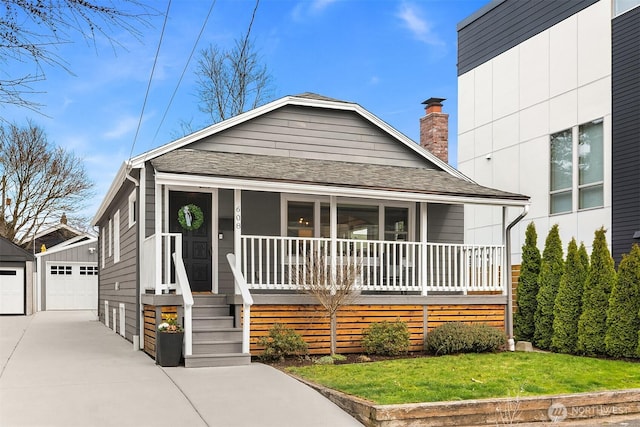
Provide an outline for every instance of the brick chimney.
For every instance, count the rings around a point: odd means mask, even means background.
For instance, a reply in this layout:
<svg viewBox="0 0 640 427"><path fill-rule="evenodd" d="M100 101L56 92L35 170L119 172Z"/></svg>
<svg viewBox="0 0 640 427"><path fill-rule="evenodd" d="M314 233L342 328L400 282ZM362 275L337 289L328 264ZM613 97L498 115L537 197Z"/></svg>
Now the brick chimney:
<svg viewBox="0 0 640 427"><path fill-rule="evenodd" d="M66 225L67 223L67 218L66 213L63 213L60 219L60 223Z"/></svg>
<svg viewBox="0 0 640 427"><path fill-rule="evenodd" d="M448 164L448 114L442 112L442 102L446 100L442 98L430 98L421 103L425 105L425 116L420 119L420 145L427 150Z"/></svg>

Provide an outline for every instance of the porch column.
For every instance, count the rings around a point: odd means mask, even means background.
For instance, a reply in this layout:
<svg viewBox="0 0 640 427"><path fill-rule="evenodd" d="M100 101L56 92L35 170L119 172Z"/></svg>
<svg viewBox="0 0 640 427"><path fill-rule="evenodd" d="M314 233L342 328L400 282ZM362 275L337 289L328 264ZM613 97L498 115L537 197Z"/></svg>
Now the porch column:
<svg viewBox="0 0 640 427"><path fill-rule="evenodd" d="M163 186L159 184L155 184L155 207L154 211L155 217L155 265L151 266L155 271L153 275L155 282L155 294L159 296L162 292L161 286L162 280L162 210ZM140 227L144 227L143 223Z"/></svg>
<svg viewBox="0 0 640 427"><path fill-rule="evenodd" d="M419 268L420 281L422 289L422 295L427 295L427 281L428 277L427 260L428 260L427 253L428 248L427 241L428 243L427 226L427 202L420 202L420 270Z"/></svg>
<svg viewBox="0 0 640 427"><path fill-rule="evenodd" d="M330 196L330 227L331 249L331 273L333 278L337 277L336 276L337 250L337 200L336 196Z"/></svg>
<svg viewBox="0 0 640 427"><path fill-rule="evenodd" d="M509 282L506 277L512 273L506 269L508 268L507 263L506 248L508 248L507 241L507 207L503 205L502 210L502 248L503 252L501 262L502 273L501 278L501 282L503 289L502 294L507 295L508 291L507 287Z"/></svg>
<svg viewBox="0 0 640 427"><path fill-rule="evenodd" d="M238 271L241 271L241 256L242 258L241 249L242 221L242 212L241 193L241 189L234 189L234 251L235 257L236 267Z"/></svg>

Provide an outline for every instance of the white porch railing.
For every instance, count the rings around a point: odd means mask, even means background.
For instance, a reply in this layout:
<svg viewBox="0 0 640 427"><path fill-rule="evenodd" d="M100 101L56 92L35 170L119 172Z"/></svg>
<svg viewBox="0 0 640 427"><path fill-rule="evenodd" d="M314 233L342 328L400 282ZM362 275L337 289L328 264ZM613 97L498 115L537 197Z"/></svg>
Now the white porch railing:
<svg viewBox="0 0 640 427"><path fill-rule="evenodd" d="M489 246L390 241L354 240L336 239L334 252L331 239L269 236L241 236L242 252L241 268L249 289L284 290L298 290L295 277L299 268L304 270L307 260L312 256L322 256L329 265L360 265L360 279L357 287L363 291L386 291L417 292L424 294L431 292L453 292L465 294L474 291L505 291L504 264L504 246L495 245ZM336 263L331 259L336 256Z"/></svg>
<svg viewBox="0 0 640 427"><path fill-rule="evenodd" d="M241 272L236 267L236 259L234 254L230 253L226 255L226 256L235 280L235 289L236 293L241 295L243 303L243 315L242 328L243 332L242 334L243 338L242 343L242 352L247 354L250 353L250 308L253 304L253 300L246 282Z"/></svg>
<svg viewBox="0 0 640 427"><path fill-rule="evenodd" d="M172 256L174 262L175 268L176 279L178 286L176 290L176 294L182 295L184 311L184 355L188 356L192 355L192 309L194 302L185 268L181 254L179 256L174 252Z"/></svg>

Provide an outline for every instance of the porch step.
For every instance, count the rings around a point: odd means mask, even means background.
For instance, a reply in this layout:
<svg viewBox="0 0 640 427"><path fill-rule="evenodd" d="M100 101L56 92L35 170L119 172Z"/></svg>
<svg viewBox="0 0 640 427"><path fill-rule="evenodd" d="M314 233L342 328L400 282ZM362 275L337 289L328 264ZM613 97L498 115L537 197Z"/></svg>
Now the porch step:
<svg viewBox="0 0 640 427"><path fill-rule="evenodd" d="M234 316L193 316L192 321L193 329L218 328L232 328L234 325Z"/></svg>
<svg viewBox="0 0 640 427"><path fill-rule="evenodd" d="M227 305L227 299L226 295L212 294L193 294L194 302L194 306L207 305Z"/></svg>
<svg viewBox="0 0 640 427"><path fill-rule="evenodd" d="M196 354L185 357L185 368L212 367L237 366L248 365L251 363L251 358L250 354L244 353L223 353L219 354Z"/></svg>
<svg viewBox="0 0 640 427"><path fill-rule="evenodd" d="M230 315L230 306L227 304L194 304L192 311L192 317L211 316L226 316Z"/></svg>
<svg viewBox="0 0 640 427"><path fill-rule="evenodd" d="M193 342L196 342L212 340L218 340L222 341L227 340L242 340L242 329L238 328L199 328L192 330L193 334Z"/></svg>
<svg viewBox="0 0 640 427"><path fill-rule="evenodd" d="M239 353L242 351L242 340L217 340L197 341L193 340L192 347L193 354L216 354Z"/></svg>

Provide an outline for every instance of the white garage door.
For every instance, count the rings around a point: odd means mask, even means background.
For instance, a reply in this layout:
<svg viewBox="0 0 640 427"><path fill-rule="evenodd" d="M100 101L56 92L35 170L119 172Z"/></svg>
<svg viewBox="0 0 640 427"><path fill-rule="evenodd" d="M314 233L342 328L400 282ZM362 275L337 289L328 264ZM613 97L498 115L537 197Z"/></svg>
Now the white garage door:
<svg viewBox="0 0 640 427"><path fill-rule="evenodd" d="M98 270L97 263L70 263L50 261L46 263L46 310L52 310L97 309L98 279Z"/></svg>
<svg viewBox="0 0 640 427"><path fill-rule="evenodd" d="M20 267L0 267L0 314L24 314L24 305L25 301L24 288L24 268Z"/></svg>

